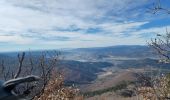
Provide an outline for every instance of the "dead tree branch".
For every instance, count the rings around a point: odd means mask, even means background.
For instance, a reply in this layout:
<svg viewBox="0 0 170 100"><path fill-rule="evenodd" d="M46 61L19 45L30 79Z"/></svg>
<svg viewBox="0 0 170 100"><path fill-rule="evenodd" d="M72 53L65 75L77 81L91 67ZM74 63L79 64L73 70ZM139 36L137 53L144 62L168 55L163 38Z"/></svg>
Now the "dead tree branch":
<svg viewBox="0 0 170 100"><path fill-rule="evenodd" d="M164 7L162 4L163 0L162 1L160 0L156 0L156 2L154 2L152 7L148 9L150 10L147 12L150 12L154 14L158 13L159 12L163 12L169 14L170 14L170 8Z"/></svg>
<svg viewBox="0 0 170 100"><path fill-rule="evenodd" d="M18 78L19 74L20 75L23 63L23 61L25 57L25 53L24 51L21 55L19 53L18 56L19 65L18 70L14 77L15 78L13 79Z"/></svg>

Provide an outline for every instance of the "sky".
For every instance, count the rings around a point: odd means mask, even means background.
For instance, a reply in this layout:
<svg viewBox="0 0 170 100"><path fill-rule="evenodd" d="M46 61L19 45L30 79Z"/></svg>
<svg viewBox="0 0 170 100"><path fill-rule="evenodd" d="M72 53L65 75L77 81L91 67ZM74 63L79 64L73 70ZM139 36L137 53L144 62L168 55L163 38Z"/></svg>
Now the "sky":
<svg viewBox="0 0 170 100"><path fill-rule="evenodd" d="M170 15L164 12L160 12L153 14L149 8L153 8L153 4L157 0L0 0L0 51L11 51L36 50L50 49L71 48L80 48L97 47L101 47L119 45L146 45L148 41L152 38L154 38L157 33L162 34L166 32L166 28L170 30L169 28L170 24ZM168 8L169 0L164 0L161 4Z"/></svg>

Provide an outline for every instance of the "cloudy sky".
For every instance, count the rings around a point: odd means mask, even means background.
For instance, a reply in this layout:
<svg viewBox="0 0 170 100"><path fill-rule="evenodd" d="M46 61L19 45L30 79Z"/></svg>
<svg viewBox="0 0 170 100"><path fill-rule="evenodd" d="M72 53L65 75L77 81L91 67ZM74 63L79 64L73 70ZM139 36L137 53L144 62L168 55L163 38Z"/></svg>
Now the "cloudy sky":
<svg viewBox="0 0 170 100"><path fill-rule="evenodd" d="M30 49L33 50L46 49L69 48L99 47L117 45L145 45L150 38L154 37L156 33L164 33L170 24L170 15L162 12L156 14L152 14L148 8L152 8L154 0L0 0L0 51L15 51L26 50ZM164 0L165 6L170 3L169 0Z"/></svg>

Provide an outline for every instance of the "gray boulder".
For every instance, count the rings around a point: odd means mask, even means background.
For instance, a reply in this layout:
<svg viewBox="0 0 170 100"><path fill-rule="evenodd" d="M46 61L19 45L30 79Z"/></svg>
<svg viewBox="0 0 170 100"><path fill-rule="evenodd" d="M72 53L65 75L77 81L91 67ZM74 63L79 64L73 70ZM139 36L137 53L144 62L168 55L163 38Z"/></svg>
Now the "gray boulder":
<svg viewBox="0 0 170 100"><path fill-rule="evenodd" d="M16 94L13 90L16 86L22 83L31 82L38 81L41 79L39 77L35 76L28 76L26 77L18 78L16 79L12 79L8 81L4 82L5 81L0 81L0 100L24 100L24 98L22 98Z"/></svg>

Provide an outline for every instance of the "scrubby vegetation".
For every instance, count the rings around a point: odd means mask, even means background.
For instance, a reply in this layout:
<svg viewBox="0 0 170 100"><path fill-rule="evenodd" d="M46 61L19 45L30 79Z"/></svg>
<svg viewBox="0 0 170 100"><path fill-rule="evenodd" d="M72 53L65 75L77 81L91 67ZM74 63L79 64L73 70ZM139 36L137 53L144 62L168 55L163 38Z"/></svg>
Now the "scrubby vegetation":
<svg viewBox="0 0 170 100"><path fill-rule="evenodd" d="M84 99L83 98L82 96L78 96L79 91L80 90L76 88L71 86L67 87L64 84L64 78L60 75L53 74L51 79L48 83L44 90L41 94L41 95L35 97L34 100L77 100L75 99L80 100Z"/></svg>
<svg viewBox="0 0 170 100"><path fill-rule="evenodd" d="M150 85L143 84L143 86L138 87L137 92L138 90L138 94L142 95L144 99L155 100L169 100L170 98L170 74L167 74L167 75L154 78L154 80L143 80L143 83L150 83Z"/></svg>

